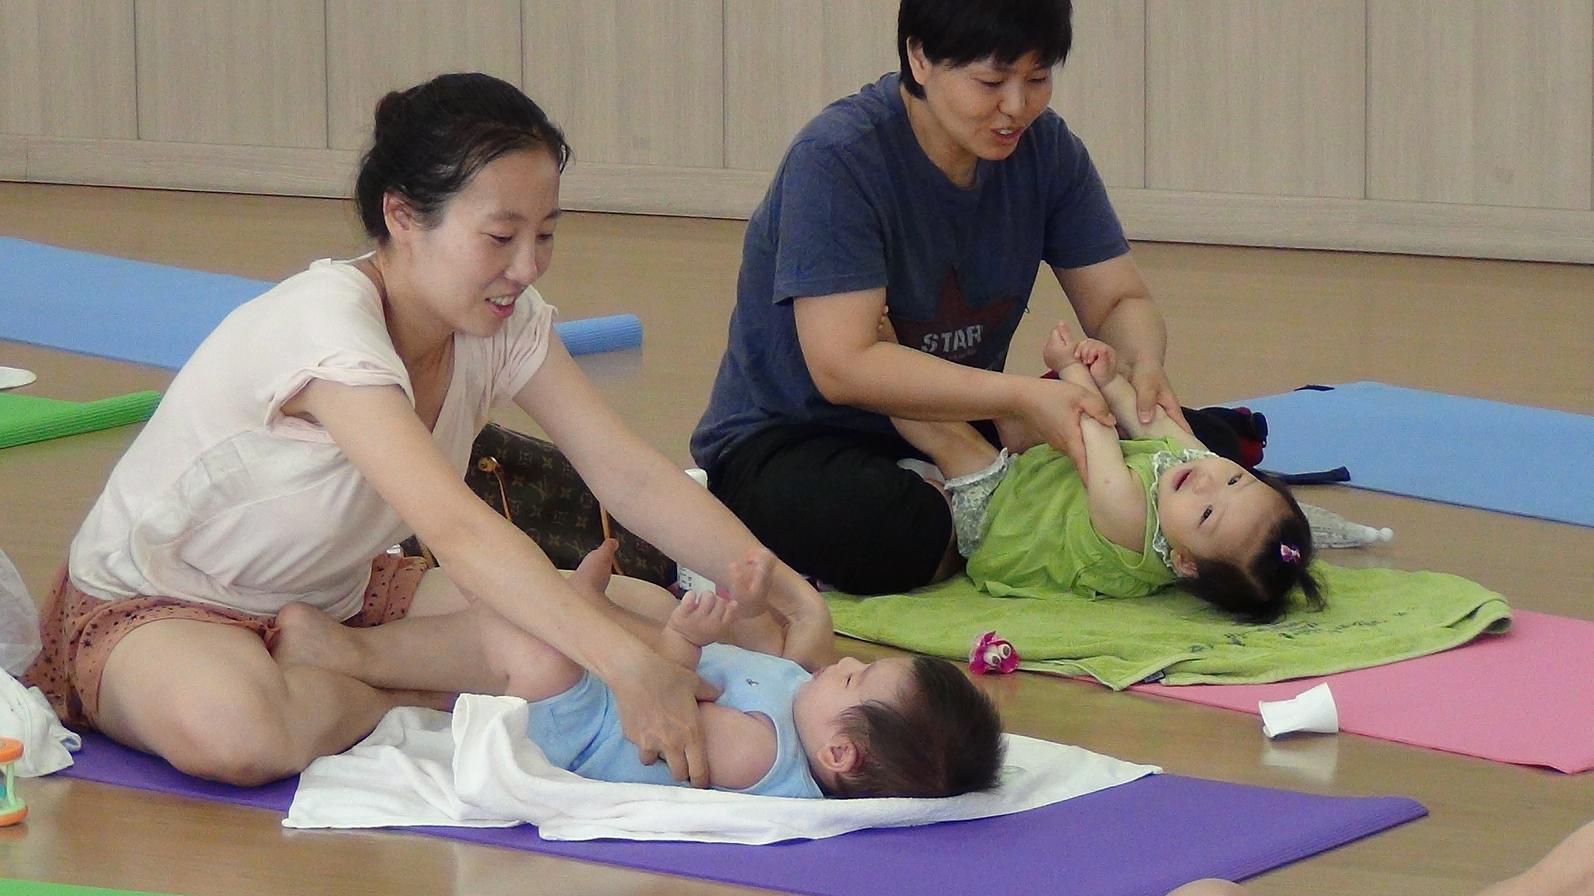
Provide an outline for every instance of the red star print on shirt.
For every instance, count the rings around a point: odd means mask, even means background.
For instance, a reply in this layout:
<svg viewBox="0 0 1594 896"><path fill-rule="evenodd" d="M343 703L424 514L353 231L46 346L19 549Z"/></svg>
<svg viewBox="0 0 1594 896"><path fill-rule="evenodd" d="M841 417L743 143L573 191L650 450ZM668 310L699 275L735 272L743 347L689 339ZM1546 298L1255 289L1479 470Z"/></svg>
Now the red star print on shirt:
<svg viewBox="0 0 1594 896"><path fill-rule="evenodd" d="M988 369L998 369L1004 361L1011 335L1017 324L1018 297L994 300L978 308L969 308L955 271L949 271L942 286L934 315L928 320L919 321L907 319L892 313L889 317L899 343L956 363Z"/></svg>

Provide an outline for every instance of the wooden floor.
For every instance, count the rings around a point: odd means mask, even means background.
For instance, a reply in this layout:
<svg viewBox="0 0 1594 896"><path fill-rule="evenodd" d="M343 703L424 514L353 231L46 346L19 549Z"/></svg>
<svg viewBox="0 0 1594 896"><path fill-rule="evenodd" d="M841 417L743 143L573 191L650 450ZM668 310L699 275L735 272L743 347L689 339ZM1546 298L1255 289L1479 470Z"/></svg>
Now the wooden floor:
<svg viewBox="0 0 1594 896"><path fill-rule="evenodd" d="M1284 390L1305 383L1369 379L1594 414L1594 267L1145 244L1134 250L1174 333L1170 365L1185 404L1204 404ZM1425 803L1429 818L1258 878L1257 894L1463 895L1523 867L1594 812L1594 778L1502 765L1343 734L1269 744L1253 716L1132 695L1035 674L985 681L1014 732L1068 742L1183 774L1331 794L1403 794ZM738 889L401 833L287 832L272 813L188 801L101 785L46 779L22 783L33 811L24 827L0 830L0 876L186 894L433 894L732 893ZM645 321L643 350L588 357L582 364L647 440L681 463L723 345L741 239L741 223L571 214L560 225L555 263L539 287L567 318L632 311ZM271 280L299 271L311 258L352 254L361 245L349 206L340 202L0 184L0 235ZM1314 489L1306 499L1397 532L1395 543L1367 552L1336 552L1335 561L1454 571L1505 593L1515 606L1594 620L1594 530L1343 489ZM0 546L16 561L37 598L64 555L66 545L133 430L126 428L0 451ZM81 400L166 384L167 372L0 341L0 364L36 370L31 394ZM1044 281L1015 344L1014 370L1038 369L1039 339L1063 306L1056 283ZM62 282L61 314L93 314L77 283ZM1147 854L1178 832L1146 831ZM871 657L889 651L845 641L842 649Z"/></svg>

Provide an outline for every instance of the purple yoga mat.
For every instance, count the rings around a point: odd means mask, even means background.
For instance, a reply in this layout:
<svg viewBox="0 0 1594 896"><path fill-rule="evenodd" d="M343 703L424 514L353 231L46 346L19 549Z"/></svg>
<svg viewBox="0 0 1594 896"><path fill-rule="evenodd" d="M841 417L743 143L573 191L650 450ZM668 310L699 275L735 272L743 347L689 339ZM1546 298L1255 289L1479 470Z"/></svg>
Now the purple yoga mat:
<svg viewBox="0 0 1594 896"><path fill-rule="evenodd" d="M757 846L665 842L601 841L543 841L531 825L509 828L412 828L427 834L645 870L818 896L870 896L893 893L1050 892L1090 893L1094 896L1160 896L1184 882L1205 877L1243 879L1426 815L1422 805L1403 797L1329 797L1163 774L1019 814L921 827L862 831L828 839ZM161 760L90 734L65 776L271 810L286 814L297 779L257 788L230 787L187 777Z"/></svg>

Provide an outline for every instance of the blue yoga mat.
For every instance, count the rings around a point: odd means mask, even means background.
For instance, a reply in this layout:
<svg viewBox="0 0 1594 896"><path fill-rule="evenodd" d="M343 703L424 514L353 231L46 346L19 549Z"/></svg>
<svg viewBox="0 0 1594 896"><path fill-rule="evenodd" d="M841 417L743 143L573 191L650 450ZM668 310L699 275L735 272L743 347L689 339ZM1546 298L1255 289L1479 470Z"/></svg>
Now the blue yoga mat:
<svg viewBox="0 0 1594 896"><path fill-rule="evenodd" d="M12 238L0 238L0 338L177 370L215 326L237 306L271 288L272 283L66 249ZM624 314L557 323L556 329L572 355L637 347L641 344L642 326L636 315Z"/></svg>
<svg viewBox="0 0 1594 896"><path fill-rule="evenodd" d="M1322 391L1310 389L1236 402L1266 415L1269 431L1262 468L1289 473L1348 467L1353 487L1586 526L1594 526L1594 477L1589 476L1588 463L1594 456L1594 416L1431 392L1373 382L1353 382Z"/></svg>
<svg viewBox="0 0 1594 896"><path fill-rule="evenodd" d="M1182 883L1205 877L1244 879L1426 815L1422 805L1404 797L1332 797L1161 774L1023 813L920 827L858 831L829 839L756 846L653 841L546 841L529 825L507 828L430 827L409 829L431 835L665 873L816 896L876 896L880 894L1068 893L1095 896L1161 896ZM297 780L254 788L237 788L189 778L157 758L123 747L91 733L65 776L271 810L285 815Z"/></svg>

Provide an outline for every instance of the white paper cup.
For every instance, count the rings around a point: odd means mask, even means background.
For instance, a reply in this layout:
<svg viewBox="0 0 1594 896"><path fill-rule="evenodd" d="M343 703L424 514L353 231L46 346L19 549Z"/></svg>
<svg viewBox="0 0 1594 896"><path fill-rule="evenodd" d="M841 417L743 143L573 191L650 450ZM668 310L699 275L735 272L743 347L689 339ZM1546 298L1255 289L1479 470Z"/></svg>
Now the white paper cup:
<svg viewBox="0 0 1594 896"><path fill-rule="evenodd" d="M1332 694L1327 683L1322 683L1290 699L1281 701L1260 701L1258 706L1262 721L1264 734L1269 738L1296 732L1336 733L1339 729L1337 708Z"/></svg>

